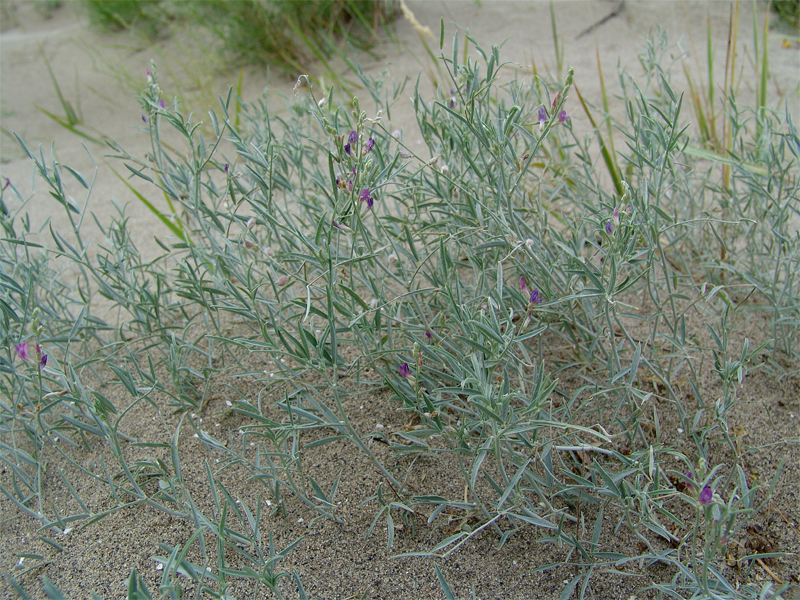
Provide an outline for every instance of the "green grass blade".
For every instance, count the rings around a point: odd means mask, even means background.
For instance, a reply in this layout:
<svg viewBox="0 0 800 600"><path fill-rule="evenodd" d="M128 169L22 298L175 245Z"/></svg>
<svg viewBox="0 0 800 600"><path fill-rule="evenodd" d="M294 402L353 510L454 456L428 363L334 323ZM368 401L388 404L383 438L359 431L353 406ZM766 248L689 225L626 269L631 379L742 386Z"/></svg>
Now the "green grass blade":
<svg viewBox="0 0 800 600"><path fill-rule="evenodd" d="M189 240L181 225L174 222L167 216L161 212L141 194L129 184L127 180L120 175L117 171L111 168L111 170L125 185L165 226L183 241L188 243Z"/></svg>

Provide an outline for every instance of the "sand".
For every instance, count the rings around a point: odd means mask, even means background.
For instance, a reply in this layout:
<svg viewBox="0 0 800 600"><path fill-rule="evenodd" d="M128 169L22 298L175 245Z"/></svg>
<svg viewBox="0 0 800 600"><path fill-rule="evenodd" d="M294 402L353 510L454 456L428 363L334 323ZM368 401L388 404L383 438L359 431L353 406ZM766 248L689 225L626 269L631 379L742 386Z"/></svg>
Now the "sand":
<svg viewBox="0 0 800 600"><path fill-rule="evenodd" d="M199 115L237 80L239 69L202 71L203 60L181 58L193 40L177 36L161 40L155 49L128 34L108 34L91 30L75 4L64 3L50 13L23 3L5 3L0 30L0 177L9 179L25 198L34 224L65 231L69 223L32 175L32 166L9 132L17 132L33 150L41 143L47 156L53 141L58 161L96 179L88 208L105 224L115 212L113 200L123 206L141 246L148 248L153 235L168 236L163 227L110 170L103 146L82 140L43 113L63 114L43 57L47 58L65 97L83 114L81 130L92 136L106 135L137 156L146 152L149 141L140 128L140 110L132 94L145 85L145 69L157 58L166 97L181 94ZM327 490L338 475L339 523L319 518L300 502L288 502L289 514L264 515L263 533L270 531L279 550L302 537L301 543L278 565L282 571L296 570L310 598L442 598L431 559L391 559L394 554L425 551L451 533L441 521L427 526L424 518L395 532L395 548L387 550L386 520L380 520L371 537L364 538L377 509L374 502L361 506L382 481L378 472L353 446L339 441L308 452L306 469ZM70 598L122 598L133 566L155 590L162 574L152 557L166 554L160 545L184 544L195 529L191 522L145 505L129 507L85 528L76 527L66 535L48 532L64 549L60 551L42 541L35 521L0 497L0 574L12 572L32 598L45 598L40 577L48 577ZM616 1L558 1L555 6L566 66L575 68L575 80L585 98L599 98L598 54L611 92L617 65L638 73L637 54L648 32L660 27L685 50L703 49L708 15L718 61L724 56L730 6L729 2L626 1L619 13L578 40L576 36L616 8ZM543 534L531 527L512 537L501 549L494 534L485 532L439 563L457 598L522 598L554 598L578 571L572 566L534 573L536 567L563 560L567 550L536 542ZM407 1L420 23L438 33L440 18L444 18L450 40L457 24L486 46L505 41L501 54L522 77L556 70L548 2L441 2ZM781 580L800 582L800 452L794 443L781 443L748 456L749 476L756 481L770 480L780 460L786 459L775 499L757 521L775 548L787 555L772 562L772 575L759 565L741 576L741 581ZM743 445L753 447L800 438L800 377L793 376L777 381L762 370L747 378L741 393L743 401L731 419L732 427L742 427ZM359 56L365 72L374 76L386 69L399 82L431 67L420 47L418 32L402 17L393 25L393 41L380 36L372 55ZM776 33L770 38L771 102L782 97L795 122L800 122L800 47ZM198 510L212 514L204 463L218 458L187 433L180 440L183 474ZM592 584L596 598L628 598L640 587L666 576L661 570L636 563L623 567L627 575L597 573ZM405 426L404 417L382 392L351 405L354 424L361 431ZM176 416L149 407L140 409L138 428L127 432L141 441L165 441L178 423ZM227 411L225 402L237 398L221 386L202 415L236 440L243 418ZM44 494L67 513L78 509L58 475L67 462L53 451L48 458ZM219 477L234 496L252 508L264 500L263 489L251 482L241 470L231 469ZM745 71L752 56L752 22L743 16L739 25L744 73L739 94L745 103L755 93ZM105 488L77 475L71 481L95 512L112 505ZM448 487L450 465L430 462L419 464L419 488ZM268 80L265 69L246 68L242 95L248 102L261 97ZM600 539L605 549L636 554L636 538L608 527ZM416 136L410 102L397 103L387 127L403 129L407 140ZM281 96L290 96L294 82L272 73L267 99L277 112L283 111ZM36 553L46 558L40 567L19 576L20 553ZM262 587L258 595L234 578L230 593L235 598L271 597ZM676 89L686 89L675 46L671 73ZM167 450L130 449L130 456L155 457L170 462ZM680 444L678 428L668 417L661 423L671 441ZM287 597L298 598L295 583L287 578L279 585ZM104 391L114 402L126 402L118 386L105 386ZM0 577L0 595L15 597L8 578ZM93 223L87 223L86 232L98 243L103 236ZM758 339L759 322L750 322L746 333ZM709 376L708 393L716 390ZM196 547L188 557L197 561Z"/></svg>

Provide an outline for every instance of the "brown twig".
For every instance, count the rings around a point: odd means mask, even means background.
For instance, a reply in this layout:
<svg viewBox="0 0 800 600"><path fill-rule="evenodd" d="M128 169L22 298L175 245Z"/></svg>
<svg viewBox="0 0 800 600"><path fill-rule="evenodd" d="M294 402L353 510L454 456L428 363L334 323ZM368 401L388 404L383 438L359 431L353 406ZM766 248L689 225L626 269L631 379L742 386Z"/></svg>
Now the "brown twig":
<svg viewBox="0 0 800 600"><path fill-rule="evenodd" d="M585 35L589 33L615 16L620 12L623 6L624 0L619 0L614 8L610 13L593 24L587 28L577 35L575 39L579 39Z"/></svg>
<svg viewBox="0 0 800 600"><path fill-rule="evenodd" d="M756 561L773 580L780 585L781 585L785 582L770 569L762 559L758 558L757 557Z"/></svg>

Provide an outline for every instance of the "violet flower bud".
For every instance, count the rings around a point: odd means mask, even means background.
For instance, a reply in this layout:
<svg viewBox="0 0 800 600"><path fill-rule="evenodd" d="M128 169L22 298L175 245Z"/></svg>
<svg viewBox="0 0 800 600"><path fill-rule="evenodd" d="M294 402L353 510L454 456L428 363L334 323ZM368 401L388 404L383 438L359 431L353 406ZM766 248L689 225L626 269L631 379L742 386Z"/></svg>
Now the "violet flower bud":
<svg viewBox="0 0 800 600"><path fill-rule="evenodd" d="M24 361L29 361L28 348L28 342L23 342L14 346L18 357Z"/></svg>
<svg viewBox="0 0 800 600"><path fill-rule="evenodd" d="M410 376L410 371L409 367L407 363L403 363L403 364L399 366L398 372L401 377L406 378Z"/></svg>
<svg viewBox="0 0 800 600"><path fill-rule="evenodd" d="M362 191L359 197L359 202L366 202L367 206L367 210L372 209L374 202L374 198L370 194L369 189L365 188Z"/></svg>
<svg viewBox="0 0 800 600"><path fill-rule="evenodd" d="M357 142L357 131L352 130L349 135L348 142L344 146L344 150L348 155L352 155L355 149Z"/></svg>

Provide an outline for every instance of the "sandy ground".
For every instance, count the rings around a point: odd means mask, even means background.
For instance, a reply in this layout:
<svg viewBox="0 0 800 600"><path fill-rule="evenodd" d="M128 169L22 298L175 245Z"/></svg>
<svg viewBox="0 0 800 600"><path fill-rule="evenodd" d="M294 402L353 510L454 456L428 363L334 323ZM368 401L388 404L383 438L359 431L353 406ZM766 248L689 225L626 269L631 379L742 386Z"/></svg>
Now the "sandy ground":
<svg viewBox="0 0 800 600"><path fill-rule="evenodd" d="M44 60L48 60L64 95L83 115L82 131L114 139L133 154L142 155L148 147L133 91L145 84L145 70L153 58L158 60L165 95L186 97L199 114L235 81L239 70L214 70L212 57L185 58L192 41L178 37L162 40L158 48L149 48L127 34L110 35L90 30L75 6L65 3L46 18L29 4L7 2L0 27L0 171L28 201L27 207L37 228L50 222L55 230L66 231L69 223L32 176L32 166L9 132L17 132L33 150L41 143L47 157L53 141L58 161L96 179L88 208L105 224L114 212L112 198L125 207L141 247L147 248L151 235L167 236L160 223L126 189L108 167L103 146L83 141L40 111L63 114ZM448 534L439 527L420 526L415 534L399 530L393 551L387 551L385 524L368 540L363 539L375 506L358 507L380 480L372 467L349 446L331 444L309 457L309 471L326 485L340 472L343 524L312 520L304 507L292 504L292 514L271 516L269 525L279 549L303 535L303 543L280 565L298 571L310 595L325 598L357 598L364 592L371 598L441 598L431 562L418 559L389 560L391 554L428 549ZM12 570L22 552L41 553L50 562L21 580L32 598L44 598L39 577L45 574L71 598L89 598L91 591L106 599L123 597L125 579L134 565L153 586L161 574L150 557L165 552L156 545L184 543L192 532L192 525L146 507L132 508L58 539L65 551L58 552L38 539L35 525L4 498L0 500L0 572ZM703 50L708 16L718 62L724 59L730 2L626 1L620 13L579 40L575 36L613 10L616 1L558 1L555 6L565 65L575 68L575 80L586 98L599 98L598 52L611 94L617 64L638 73L637 53L648 32L660 27L685 50ZM443 16L450 40L457 24L486 46L506 41L501 56L522 76L556 70L548 2L442 2L409 0L408 4L421 23L437 33ZM537 542L537 532L530 530L514 537L500 550L493 535L480 536L441 565L458 598L467 598L473 588L479 598L555 598L574 571L567 568L532 574L534 567L563 559L563 554ZM780 550L790 554L772 567L786 581L799 577L800 455L795 447L778 446L776 451L752 456L755 477L770 478L781 456L787 458L778 498L763 519ZM797 379L777 383L761 373L748 381L736 422L747 424L750 445L800 437L800 386ZM360 56L365 72L375 76L386 68L397 82L431 68L410 22L400 18L394 26L394 40L378 40L374 56ZM778 32L770 38L771 102L782 100L796 122L800 122L800 49L796 43L783 44ZM634 565L628 578L597 574L595 591L597 598L627 598L649 578L664 576ZM749 3L740 18L741 97L745 103L754 93L748 78L752 71L752 23ZM186 439L198 452L187 452L184 476L197 484L195 502L206 511L210 507L200 442ZM368 429L376 424L404 426L388 399L379 395L357 416L356 425ZM403 129L408 140L416 135L410 102L399 102L387 127ZM251 101L261 97L268 79L264 71L245 69L243 98ZM283 111L281 97L290 95L294 82L272 75L267 98L277 111ZM167 430L144 412L139 440L164 441ZM88 502L97 508L108 504L108 498L89 481L77 481ZM635 551L635 540L607 531L602 542L622 552ZM250 505L260 499L230 471L224 480ZM677 46L672 49L672 76L676 89L686 89ZM446 486L446 465L426 465L431 479ZM67 495L55 474L46 483L54 499ZM220 426L234 432L241 422L228 414ZM226 396L221 394L207 414L222 414ZM86 231L99 242L101 233L89 222ZM253 597L247 589L234 590L236 598ZM1 579L0 594L14 595ZM283 588L291 598L296 589L287 582ZM83 203L77 184L69 189ZM56 474L59 465L55 456L49 467ZM763 579L769 575L761 571L751 576ZM437 49L438 39L428 40Z"/></svg>

